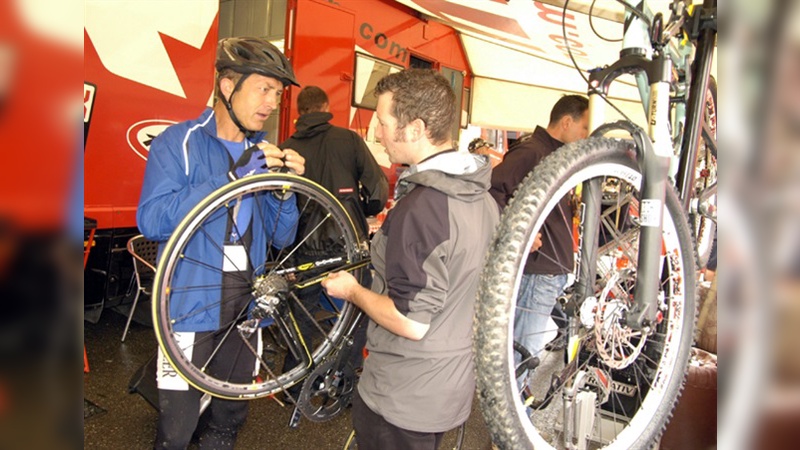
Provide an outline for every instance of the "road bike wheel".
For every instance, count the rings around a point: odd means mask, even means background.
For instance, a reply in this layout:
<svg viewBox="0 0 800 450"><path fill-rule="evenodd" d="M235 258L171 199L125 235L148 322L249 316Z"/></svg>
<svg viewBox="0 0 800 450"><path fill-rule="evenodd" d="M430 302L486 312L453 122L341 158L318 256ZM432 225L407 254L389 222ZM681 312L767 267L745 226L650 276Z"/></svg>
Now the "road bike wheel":
<svg viewBox="0 0 800 450"><path fill-rule="evenodd" d="M302 286L326 273L366 258L366 243L361 241L346 210L328 191L310 180L290 174L264 174L242 178L215 191L194 207L173 232L160 257L153 288L153 312L155 333L161 349L178 373L191 385L214 396L232 399L249 399L273 394L298 382L340 343L355 315L351 304L330 299L324 293L313 311L300 303L297 293ZM232 367L236 364L253 364L253 377L233 380L228 370L213 369L215 363ZM235 232L246 237L232 243L249 246L249 251L239 251L239 262L233 253L225 253L224 237ZM297 214L287 235L274 225L282 217L292 217L292 212ZM234 222L248 208L252 218L248 230L240 230ZM200 358L192 355L202 341L212 341L212 351ZM297 364L282 371L282 361L288 351L297 353ZM300 334L298 323L303 320L313 323L311 333ZM199 318L209 314L218 325L210 327ZM187 342L184 332L203 332ZM358 268L353 273L358 279L366 269ZM231 345L238 349L234 352L224 350ZM197 302L198 298L206 299L206 303Z"/></svg>
<svg viewBox="0 0 800 450"><path fill-rule="evenodd" d="M707 145L705 139L701 138L697 156L697 160L695 168L695 184L694 197L696 198L706 189L717 181L717 152L715 147ZM707 265L712 252L713 244L716 233L716 221L695 212L690 219L693 224L697 243L698 267L703 268ZM709 77L708 89L706 93L705 108L703 120L711 137L716 141L717 133L717 84L714 77ZM716 195L709 201L716 206Z"/></svg>
<svg viewBox="0 0 800 450"><path fill-rule="evenodd" d="M494 442L503 449L580 448L580 441L589 448L650 448L663 431L684 382L692 340L695 315L695 255L691 231L674 189L668 189L663 217L663 240L657 322L650 334L637 333L626 325L624 315L631 303L636 282L639 231L638 192L642 177L635 163L632 145L600 137L567 145L542 161L522 183L504 212L482 273L476 310L474 345L479 402ZM565 195L574 195L579 211L584 211L588 200L584 182L594 182L603 188L601 198L594 200L601 208L601 230L587 230L573 222L571 213L558 213L573 230L575 251L582 240L597 236L602 240L591 263L588 255L578 255L579 264L592 264L597 274L589 284L593 299L575 298L578 289L567 289L565 311L569 319L567 349L539 352L539 364L521 385L517 380L513 346L515 316L519 313L517 297L525 263L537 232ZM537 251L548 255L547 243Z"/></svg>

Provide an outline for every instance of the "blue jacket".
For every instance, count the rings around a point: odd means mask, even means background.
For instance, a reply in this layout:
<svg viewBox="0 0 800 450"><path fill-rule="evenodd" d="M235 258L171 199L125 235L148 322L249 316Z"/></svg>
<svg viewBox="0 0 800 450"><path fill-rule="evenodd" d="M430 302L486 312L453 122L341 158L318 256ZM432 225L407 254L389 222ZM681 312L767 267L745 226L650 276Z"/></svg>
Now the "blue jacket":
<svg viewBox="0 0 800 450"><path fill-rule="evenodd" d="M177 124L168 128L153 141L148 158L137 213L137 224L143 235L149 239L160 241L159 254L181 220L204 198L230 181L227 174L232 164L228 151L217 137L216 123L213 109L206 109L198 119ZM221 289L199 289L180 291L181 286L221 286L223 261L222 247L228 224L227 214L215 213L203 223L206 233L197 233L184 250L186 260L177 270L171 283L171 318L186 317L175 325L175 331L210 331L219 329ZM299 215L295 201L280 202L271 195L260 195L253 206L254 216L265 220L252 220L253 241L250 250L250 258L254 267L259 267L265 262L268 245L279 248L292 244L295 238L296 225ZM261 142L265 134L259 133L250 141ZM276 228L274 220L277 216L281 218ZM194 259L202 264L186 263Z"/></svg>

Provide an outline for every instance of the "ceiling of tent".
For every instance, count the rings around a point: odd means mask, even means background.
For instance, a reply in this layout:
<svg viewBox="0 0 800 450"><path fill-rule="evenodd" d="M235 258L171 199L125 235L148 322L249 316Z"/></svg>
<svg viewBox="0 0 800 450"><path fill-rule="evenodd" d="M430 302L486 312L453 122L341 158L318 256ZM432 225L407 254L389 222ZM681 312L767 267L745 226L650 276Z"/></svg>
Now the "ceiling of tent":
<svg viewBox="0 0 800 450"><path fill-rule="evenodd" d="M570 0L566 17L562 24L564 0L533 1L529 0L396 0L401 3L420 12L428 18L448 25L460 32L464 48L477 85L473 87L473 95L479 95L478 88L491 86L495 102L498 90L511 90L521 96L525 86L540 90L539 94L528 92L529 98L548 97L565 92L586 93L586 83L567 52L568 46L581 71L610 64L618 59L621 41L610 42L604 39L618 40L622 37L624 9L618 2L610 0L595 2L590 19L588 12L592 6L592 0ZM612 85L609 96L620 101L623 110L643 119L638 91L631 75L625 75ZM668 17L670 0L651 0L651 9ZM500 125L482 117L481 112L472 110L480 126ZM520 123L515 121L506 127L519 127ZM510 118L495 119L508 123ZM525 117L525 123L536 123Z"/></svg>
<svg viewBox="0 0 800 450"><path fill-rule="evenodd" d="M461 33L473 75L577 92L586 92L585 84L566 51L561 20L564 2L560 0L537 1L525 0L396 0L433 19L453 27ZM609 39L620 39L622 34L623 7L618 2L609 0L597 2L593 7L591 23L588 13L592 0L571 0L565 22L568 44L578 65L583 71L612 63L618 58L621 43L604 41L594 33ZM611 97L638 98L632 77L621 81L629 87L619 87L611 92ZM648 3L654 11L662 11L667 17L670 0L653 0Z"/></svg>

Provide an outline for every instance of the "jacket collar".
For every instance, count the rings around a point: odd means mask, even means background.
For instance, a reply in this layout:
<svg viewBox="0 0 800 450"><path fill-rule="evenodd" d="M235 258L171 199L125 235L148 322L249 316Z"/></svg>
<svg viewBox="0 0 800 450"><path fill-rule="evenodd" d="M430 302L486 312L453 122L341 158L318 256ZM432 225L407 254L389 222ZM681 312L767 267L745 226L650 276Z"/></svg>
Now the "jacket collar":
<svg viewBox="0 0 800 450"><path fill-rule="evenodd" d="M215 113L214 109L207 107L197 121L202 124L202 130L211 137L215 139L220 139L217 135L217 130L216 121L214 117ZM262 131L255 133L253 137L249 139L250 142L255 143L260 142L265 139L267 133Z"/></svg>
<svg viewBox="0 0 800 450"><path fill-rule="evenodd" d="M296 132L291 136L298 139L309 138L325 132L333 126L328 122L334 117L330 112L310 112L299 117L296 123Z"/></svg>

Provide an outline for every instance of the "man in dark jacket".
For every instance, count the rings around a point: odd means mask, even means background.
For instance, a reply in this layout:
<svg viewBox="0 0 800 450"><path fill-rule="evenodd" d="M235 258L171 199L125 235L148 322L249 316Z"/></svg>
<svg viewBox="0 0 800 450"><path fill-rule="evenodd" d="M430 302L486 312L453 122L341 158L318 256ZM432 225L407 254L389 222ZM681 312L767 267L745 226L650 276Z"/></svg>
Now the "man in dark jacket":
<svg viewBox="0 0 800 450"><path fill-rule="evenodd" d="M363 238L367 238L368 232L366 217L378 214L383 208L388 199L388 180L361 136L353 131L330 124L333 115L329 112L329 101L325 92L317 86L306 86L300 92L297 99L299 117L296 123L296 132L278 147L294 149L306 159L306 171L305 176L323 186L342 202Z"/></svg>
<svg viewBox="0 0 800 450"><path fill-rule="evenodd" d="M326 188L343 204L352 220L362 242L368 242L368 226L366 217L380 213L388 199L388 180L363 140L356 132L329 123L333 116L329 111L329 101L325 92L317 86L306 86L300 91L297 101L299 117L296 123L296 132L278 147L294 149L306 159L305 176ZM304 260L313 261L330 255L342 254L336 248L338 239L331 235L329 240L308 243L303 247L314 249L296 257ZM321 309L321 286L317 284L300 291L299 296L305 308L313 314ZM362 321L363 326L355 332L350 362L355 370L361 365L361 355L366 339L366 321ZM302 333L307 337L317 329L304 312L296 311ZM284 365L284 371L296 365L297 360L288 352ZM289 397L296 399L303 384L298 384L288 389ZM296 407L288 425L296 427L301 415ZM315 220L304 221L301 217L301 226L297 236L304 237L303 223L320 223ZM361 281L368 286L371 282L371 278L367 276ZM306 211L303 213L313 215L315 211Z"/></svg>
<svg viewBox="0 0 800 450"><path fill-rule="evenodd" d="M545 328L554 306L567 281L567 275L573 271L572 211L569 196L565 196L557 207L545 220L537 250L528 256L517 299L518 311L515 318L514 340L527 348L531 355L537 356L545 345ZM506 206L521 181L540 161L563 145L586 138L588 134L588 98L577 95L565 95L551 109L550 122L546 129L538 125L531 137L520 141L509 150L504 159L493 171L490 193L502 208Z"/></svg>

